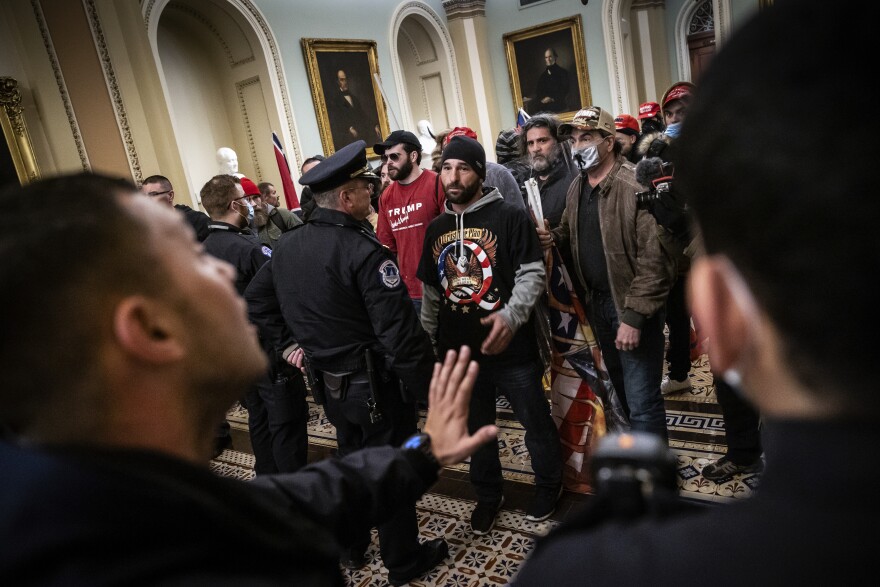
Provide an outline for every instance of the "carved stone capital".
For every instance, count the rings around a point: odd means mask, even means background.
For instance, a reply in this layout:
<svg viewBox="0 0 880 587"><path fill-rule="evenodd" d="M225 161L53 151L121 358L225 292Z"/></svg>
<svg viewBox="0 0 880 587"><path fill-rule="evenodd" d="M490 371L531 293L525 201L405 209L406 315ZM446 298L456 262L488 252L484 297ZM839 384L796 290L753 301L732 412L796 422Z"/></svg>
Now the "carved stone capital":
<svg viewBox="0 0 880 587"><path fill-rule="evenodd" d="M633 0L631 7L631 10L644 10L650 8L665 8L665 0Z"/></svg>
<svg viewBox="0 0 880 587"><path fill-rule="evenodd" d="M485 10L486 0L443 0L442 4L447 16L449 20L478 17L479 16L485 16Z"/></svg>

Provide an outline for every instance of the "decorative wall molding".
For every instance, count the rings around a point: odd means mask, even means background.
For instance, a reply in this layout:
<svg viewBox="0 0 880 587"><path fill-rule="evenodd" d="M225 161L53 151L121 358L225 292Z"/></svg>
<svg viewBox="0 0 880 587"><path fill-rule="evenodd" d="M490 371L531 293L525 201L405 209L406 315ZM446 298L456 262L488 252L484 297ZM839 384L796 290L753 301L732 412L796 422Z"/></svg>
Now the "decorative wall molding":
<svg viewBox="0 0 880 587"><path fill-rule="evenodd" d="M39 0L31 0L32 7L53 72L60 97L62 101L83 171L89 171L91 167L88 156L63 75L45 19Z"/></svg>
<svg viewBox="0 0 880 587"><path fill-rule="evenodd" d="M276 99L276 108L280 101L281 107L278 113L282 123L286 123L286 128L279 129L279 137L284 144L288 158L297 164L292 166L298 168L299 163L303 160L289 98L287 81L279 51L273 34L264 17L257 7L249 0L225 0L228 4L242 14L253 27L261 44L270 74L275 73L269 81ZM161 12L170 0L142 0L142 12L150 41L158 66L159 62L156 33Z"/></svg>
<svg viewBox="0 0 880 587"><path fill-rule="evenodd" d="M247 111L247 102L244 93L245 88L254 85L260 86L260 81L259 76L255 76L235 83L241 112L247 136L252 161L254 165L257 179L263 177L259 162L257 155L255 143Z"/></svg>
<svg viewBox="0 0 880 587"><path fill-rule="evenodd" d="M416 43L406 28L401 28L400 32L415 57L416 63L419 66L439 61L439 59L436 53L430 58L426 58L421 55Z"/></svg>
<svg viewBox="0 0 880 587"><path fill-rule="evenodd" d="M196 20L210 32L218 42L226 55L231 67L236 67L256 60L251 47L251 55L238 60L233 56L232 51L227 42L209 19L202 13L190 6L177 2L172 1L167 6L166 10L173 10L190 17Z"/></svg>
<svg viewBox="0 0 880 587"><path fill-rule="evenodd" d="M397 89L398 102L400 107L401 123L412 120L412 115L409 105L406 84L399 58L396 57L396 45L402 23L408 17L414 15L419 16L430 24L437 34L441 45L438 49L438 61L440 50L446 57L448 62L446 72L452 86L454 101L455 111L449 113L450 117L456 117L458 122L463 122L465 117L461 87L453 43L443 20L431 7L419 0L412 0L403 3L392 13L388 37L390 46L392 71Z"/></svg>
<svg viewBox="0 0 880 587"><path fill-rule="evenodd" d="M125 146L130 169L135 183L140 184L143 178L138 157L121 92L112 63L95 4L95 0L82 0L86 11L87 18L98 53L108 90L109 90L117 123Z"/></svg>
<svg viewBox="0 0 880 587"><path fill-rule="evenodd" d="M485 16L485 0L443 0L442 4L448 19L450 20L462 18L472 18L478 16Z"/></svg>

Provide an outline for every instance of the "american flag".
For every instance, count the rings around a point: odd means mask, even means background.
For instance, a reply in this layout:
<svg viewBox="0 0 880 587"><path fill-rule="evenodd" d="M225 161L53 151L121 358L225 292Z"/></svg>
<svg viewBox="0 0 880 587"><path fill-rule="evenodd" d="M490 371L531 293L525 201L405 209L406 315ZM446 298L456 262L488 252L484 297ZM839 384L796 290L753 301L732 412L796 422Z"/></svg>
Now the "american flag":
<svg viewBox="0 0 880 587"><path fill-rule="evenodd" d="M294 211L299 211L301 207L291 175L289 165L278 137L276 133L272 131L272 138L275 156L282 182L282 186L286 204L289 210Z"/></svg>
<svg viewBox="0 0 880 587"><path fill-rule="evenodd" d="M564 485L569 491L590 492L589 460L594 441L608 432L629 430L629 423L606 369L599 346L560 254L554 244L546 253L549 324L551 332L551 411L558 428L563 451L564 467Z"/></svg>
<svg viewBox="0 0 880 587"><path fill-rule="evenodd" d="M523 108L520 108L518 113L516 125L516 132L520 133L524 124L530 119L530 116L525 112Z"/></svg>

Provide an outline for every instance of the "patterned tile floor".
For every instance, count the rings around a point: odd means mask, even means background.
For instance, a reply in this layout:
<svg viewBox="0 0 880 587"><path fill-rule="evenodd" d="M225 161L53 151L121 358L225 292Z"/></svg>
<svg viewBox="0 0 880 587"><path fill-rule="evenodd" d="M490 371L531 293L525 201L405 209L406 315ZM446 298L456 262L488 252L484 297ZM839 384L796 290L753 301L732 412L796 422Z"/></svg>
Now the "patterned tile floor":
<svg viewBox="0 0 880 587"><path fill-rule="evenodd" d="M505 481L506 506L499 515L495 528L488 536L476 537L469 532L469 516L474 506L473 495L467 481L468 463L444 470L440 482L417 503L422 539L444 536L450 545L450 557L428 576L411 584L421 586L468 586L506 584L532 547L535 538L546 533L590 497L566 492L558 510L550 521L534 525L524 520L524 507L528 502L534 477L521 426L514 418L505 399L498 398L499 450ZM754 475L738 475L720 484L704 479L700 473L704 465L722 456L725 452L723 419L715 399L714 386L705 355L691 369L692 389L665 397L670 445L678 460L678 485L682 497L702 502L719 503L746 498L758 487L759 476ZM318 404L310 403L309 437L310 449L318 459L330 455L335 447L334 430ZM212 462L212 470L218 474L247 480L253 477L253 456L244 451L227 450ZM381 564L374 530L374 540L368 552L368 564L357 572L346 571L346 584L357 586L384 584L386 572ZM246 444L247 414L245 409L237 405L228 414L228 421L244 440L234 445Z"/></svg>

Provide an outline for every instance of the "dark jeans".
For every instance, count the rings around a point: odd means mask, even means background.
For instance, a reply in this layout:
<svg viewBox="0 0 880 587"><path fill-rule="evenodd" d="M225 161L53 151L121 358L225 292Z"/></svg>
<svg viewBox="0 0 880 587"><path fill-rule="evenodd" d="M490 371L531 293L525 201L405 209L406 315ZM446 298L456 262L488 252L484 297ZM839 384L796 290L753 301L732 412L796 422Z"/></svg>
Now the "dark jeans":
<svg viewBox="0 0 880 587"><path fill-rule="evenodd" d="M245 401L248 412L249 433L255 458L255 471L256 475L294 472L307 464L308 441L307 434L307 426L309 415L304 381L301 375L293 374L276 378L268 371L247 395Z"/></svg>
<svg viewBox="0 0 880 587"><path fill-rule="evenodd" d="M659 388L662 377L665 340L663 332L664 312L660 310L647 320L642 328L639 345L633 351L617 351L615 341L620 322L612 296L593 291L588 309L592 327L599 343L608 372L628 415L633 430L651 432L667 439L664 402Z"/></svg>
<svg viewBox="0 0 880 587"><path fill-rule="evenodd" d="M530 455L536 479L536 486L554 489L560 486L562 479L562 453L557 429L551 417L549 403L544 394L542 382L543 370L539 362L535 360L524 364L498 366L489 364L482 364L471 398L468 427L471 434L484 425L496 423L496 389L507 398L517 418L525 430L525 443ZM503 481L497 443L493 442L484 445L473 454L470 463L470 478L480 502L497 502L501 499Z"/></svg>
<svg viewBox="0 0 880 587"><path fill-rule="evenodd" d="M684 381L688 376L691 367L690 354L690 339L691 319L686 302L686 283L687 275L678 277L669 294L667 302L666 321L669 331L669 345L666 355L666 360L669 365L669 378L679 381Z"/></svg>
<svg viewBox="0 0 880 587"><path fill-rule="evenodd" d="M390 445L398 446L417 431L417 415L415 405L402 401L398 378L387 373L380 383L382 388L376 396L383 416L380 422L370 422L368 402L371 395L366 373L357 373L349 376L349 384L344 399L334 399L328 394L325 410L327 417L336 428L338 455L344 456L365 447ZM402 508L390 519L377 527L379 536L381 555L386 569L405 575L419 560L418 551L419 547L417 517L414 505ZM371 539L368 531L350 537L349 543L342 546L365 551Z"/></svg>
<svg viewBox="0 0 880 587"><path fill-rule="evenodd" d="M714 376L716 395L723 414L727 447L727 455L730 460L739 465L746 465L754 463L763 452L759 429L760 415L743 399L719 376Z"/></svg>

